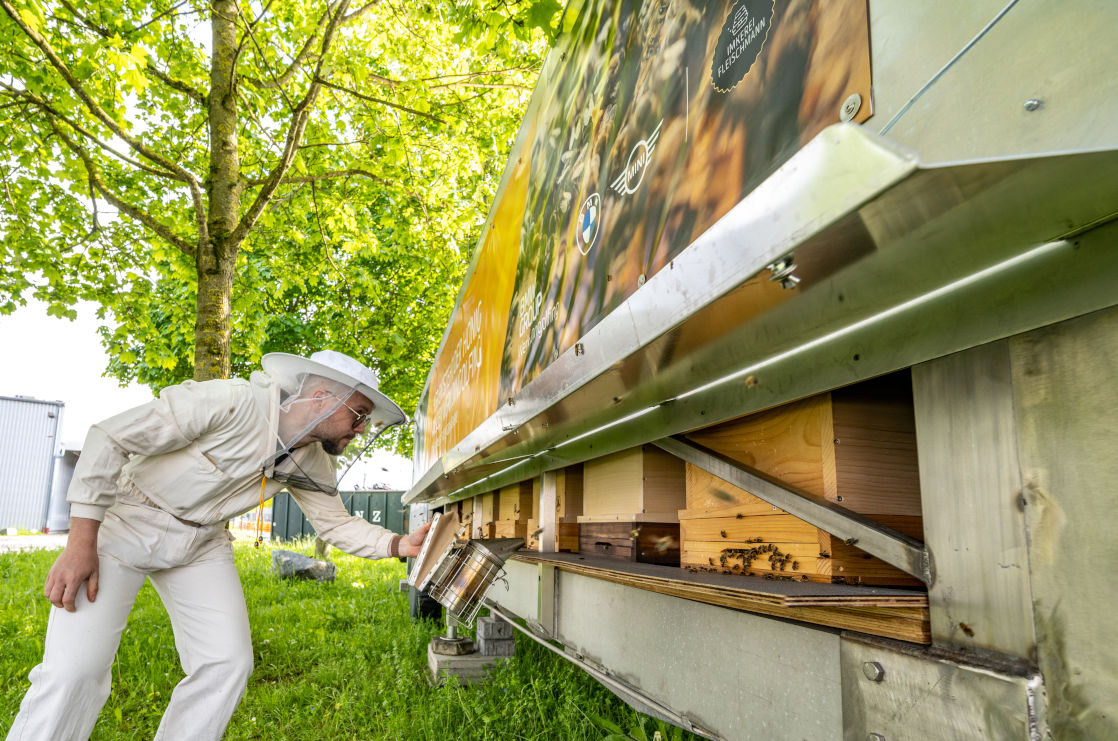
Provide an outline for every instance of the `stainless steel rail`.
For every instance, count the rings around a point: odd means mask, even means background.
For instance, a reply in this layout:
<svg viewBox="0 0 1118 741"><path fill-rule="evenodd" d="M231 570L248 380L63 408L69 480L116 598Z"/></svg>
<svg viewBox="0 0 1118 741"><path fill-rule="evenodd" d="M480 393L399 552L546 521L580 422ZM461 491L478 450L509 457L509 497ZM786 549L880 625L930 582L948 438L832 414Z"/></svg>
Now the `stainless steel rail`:
<svg viewBox="0 0 1118 741"><path fill-rule="evenodd" d="M720 738L717 734L694 724L689 718L661 704L638 689L558 647L545 638L538 636L529 629L519 624L510 616L487 600L486 606L492 614L497 616L509 623L515 628L549 650L576 665L594 678L612 692L638 711L665 721L698 735L712 739Z"/></svg>

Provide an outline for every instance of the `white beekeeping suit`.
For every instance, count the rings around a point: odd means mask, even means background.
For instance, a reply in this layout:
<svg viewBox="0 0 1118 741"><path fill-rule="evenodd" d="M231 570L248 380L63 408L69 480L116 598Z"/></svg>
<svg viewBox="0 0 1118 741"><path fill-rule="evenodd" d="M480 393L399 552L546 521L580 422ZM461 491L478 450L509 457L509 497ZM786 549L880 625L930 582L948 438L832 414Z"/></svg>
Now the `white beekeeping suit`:
<svg viewBox="0 0 1118 741"><path fill-rule="evenodd" d="M262 358L263 371L244 379L187 382L164 389L158 399L96 424L89 433L68 494L72 520L70 541L47 578L46 595L56 606L52 608L42 664L31 670L31 683L8 739L87 739L110 690L110 668L134 598L149 577L169 612L185 678L176 686L155 738L220 739L253 669L248 617L225 522L287 487L322 539L349 553L369 558L400 555L401 536L348 514L336 492L336 457L358 434L376 434L407 419L398 406L378 391L376 374L358 361L330 350L306 358L276 352ZM410 556L424 537L418 531L403 539ZM87 532L93 532L91 550L82 550Z"/></svg>

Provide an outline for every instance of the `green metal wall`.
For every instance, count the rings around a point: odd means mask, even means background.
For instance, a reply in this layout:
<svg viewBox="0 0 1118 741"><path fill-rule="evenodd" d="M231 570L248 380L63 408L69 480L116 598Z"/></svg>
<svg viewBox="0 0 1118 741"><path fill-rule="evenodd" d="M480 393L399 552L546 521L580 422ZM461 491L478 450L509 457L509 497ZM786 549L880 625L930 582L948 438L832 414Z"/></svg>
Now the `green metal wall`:
<svg viewBox="0 0 1118 741"><path fill-rule="evenodd" d="M374 491L370 492L353 492L340 494L347 511L368 521L401 534L406 534L407 508L401 503L403 491ZM285 491L274 497L272 507L272 538L278 540L290 540L302 537L315 535L315 530L289 493Z"/></svg>

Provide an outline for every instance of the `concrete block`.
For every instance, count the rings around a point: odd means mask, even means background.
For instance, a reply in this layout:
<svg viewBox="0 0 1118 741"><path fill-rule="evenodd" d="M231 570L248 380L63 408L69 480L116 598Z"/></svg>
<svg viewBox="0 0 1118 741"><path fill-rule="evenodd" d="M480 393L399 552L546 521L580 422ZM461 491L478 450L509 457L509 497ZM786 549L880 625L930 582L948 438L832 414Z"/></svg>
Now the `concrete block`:
<svg viewBox="0 0 1118 741"><path fill-rule="evenodd" d="M485 656L479 653L457 656L436 655L429 644L428 649L428 670L433 683L442 683L448 681L457 681L462 684L473 684L484 680L491 669L499 662L508 659L492 656Z"/></svg>
<svg viewBox="0 0 1118 741"><path fill-rule="evenodd" d="M478 643L478 652L483 655L487 656L504 657L512 657L515 652L515 639L509 638L481 639Z"/></svg>
<svg viewBox="0 0 1118 741"><path fill-rule="evenodd" d="M513 637L513 626L508 622L498 617L493 616L479 617L476 622L477 631L476 636L482 640L491 638L496 639L504 639Z"/></svg>

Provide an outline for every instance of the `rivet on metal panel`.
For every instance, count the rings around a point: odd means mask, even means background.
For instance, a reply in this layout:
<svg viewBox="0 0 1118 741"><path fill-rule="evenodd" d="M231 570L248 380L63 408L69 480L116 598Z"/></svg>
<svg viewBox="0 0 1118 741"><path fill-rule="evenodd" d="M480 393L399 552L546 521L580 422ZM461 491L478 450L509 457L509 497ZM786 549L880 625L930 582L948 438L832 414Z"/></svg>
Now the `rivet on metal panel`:
<svg viewBox="0 0 1118 741"><path fill-rule="evenodd" d="M646 281L646 278L644 274L640 274L638 277L637 282L637 286L640 287L644 285Z"/></svg>
<svg viewBox="0 0 1118 741"><path fill-rule="evenodd" d="M1024 104L1024 109L1029 112L1032 112L1040 109L1043 105L1043 101L1035 98L1031 98L1026 100Z"/></svg>
<svg viewBox="0 0 1118 741"><path fill-rule="evenodd" d="M870 661L863 663L863 673L869 681L879 682L883 680L885 672L880 662Z"/></svg>
<svg viewBox="0 0 1118 741"><path fill-rule="evenodd" d="M849 122L856 116L862 105L862 99L859 93L854 93L847 98L843 103L840 109L840 120L843 122Z"/></svg>

